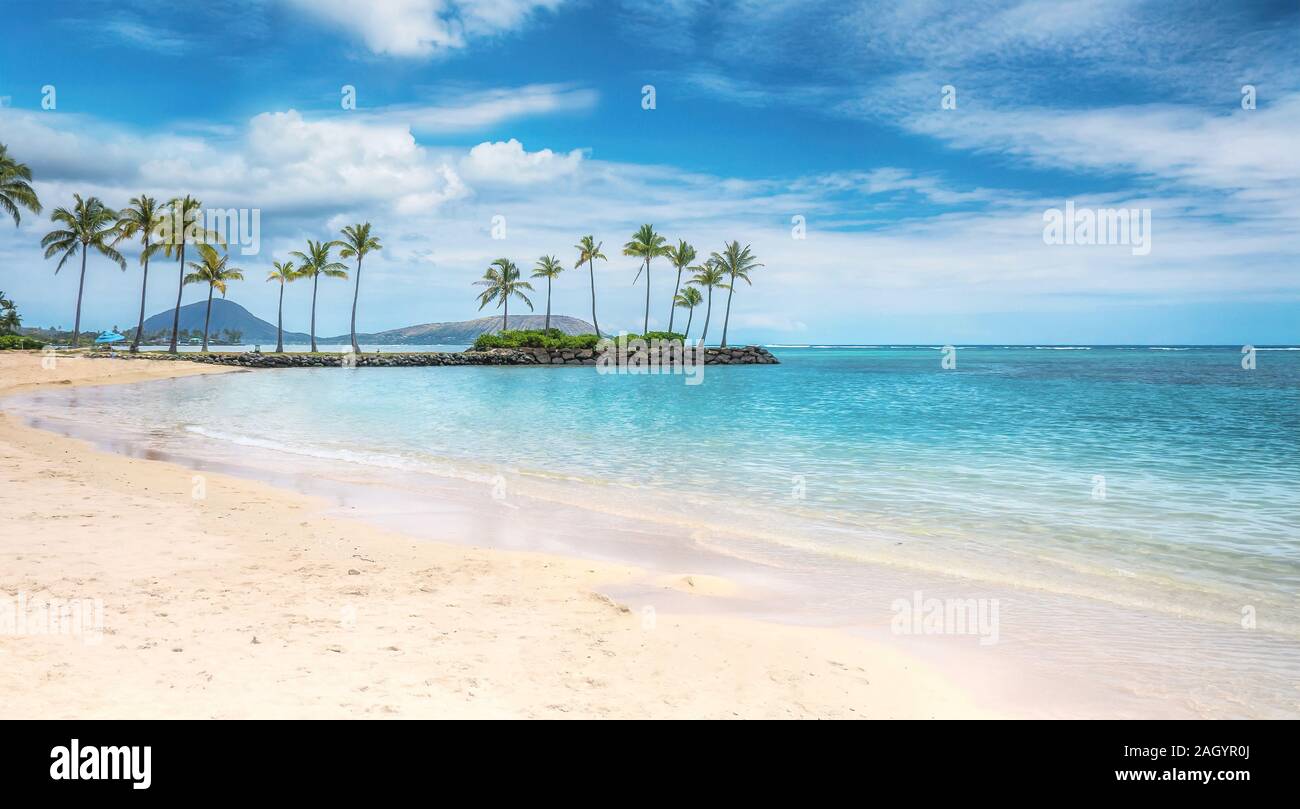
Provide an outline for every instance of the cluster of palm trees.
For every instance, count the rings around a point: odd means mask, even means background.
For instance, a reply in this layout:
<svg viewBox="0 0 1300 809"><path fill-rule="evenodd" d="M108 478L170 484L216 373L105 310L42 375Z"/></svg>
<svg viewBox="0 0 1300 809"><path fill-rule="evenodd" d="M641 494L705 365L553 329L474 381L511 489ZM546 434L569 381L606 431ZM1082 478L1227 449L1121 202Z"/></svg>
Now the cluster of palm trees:
<svg viewBox="0 0 1300 809"><path fill-rule="evenodd" d="M640 227L623 247L623 254L641 259L634 283L645 273L646 289L643 333L649 333L650 291L650 272L652 259L665 257L676 270L676 280L671 304L668 331L673 332L676 308L685 308L689 314L684 337L689 337L695 307L705 301L707 313L700 341L706 341L711 314L712 293L715 288L728 290L721 345L726 348L731 301L738 279L752 285L749 273L762 266L747 245L742 248L737 241L725 244L723 250L712 252L709 257L696 265L697 250L683 239L674 247L648 223ZM534 305L525 293L534 290L530 282L522 280L519 268L508 258L498 258L488 267L482 279L474 283L485 288L478 298L480 310L492 302L503 309L502 329L507 329L509 300L513 297L523 301L532 310ZM579 250L574 268L588 264L591 290L593 328L600 334L596 311L596 291L594 277L594 260L609 261L601 250L603 243L589 235L581 238L575 249ZM531 277L547 279L547 298L545 328L549 330L551 285L564 268L556 258L548 255L538 258ZM686 288L682 288L682 275L689 270Z"/></svg>
<svg viewBox="0 0 1300 809"><path fill-rule="evenodd" d="M177 259L179 270L178 288L168 351L177 352L180 306L185 285L206 283L209 287L202 350L207 351L212 298L217 291L226 296L228 282L243 280L243 270L230 264L222 235L202 227L202 202L188 195L162 203L142 193L119 211L108 207L98 197L75 194L72 208L58 207L50 216L58 227L42 239L46 259L58 256L57 274L70 259L80 256L80 275L71 345L79 345L81 312L87 259L92 250L126 270L126 260L115 247L124 240L141 239L140 263L143 269L140 311L131 351L138 351L143 332L150 260L160 253ZM298 262L275 262L267 280L281 283L277 344L277 352L283 351L283 284L303 278L312 278L311 349L316 352L315 321L317 289L320 276L347 279L348 267L330 257L336 247L342 259L357 259L351 322L351 345L357 352L356 316L362 260L367 254L382 249L381 241L372 234L370 222L343 227L340 241L308 241L306 250L291 253ZM10 215L17 227L21 220L21 207L38 214L43 209L31 185L31 170L10 156L5 145L0 143L0 210ZM199 260L186 262L187 248L193 244Z"/></svg>
<svg viewBox="0 0 1300 809"><path fill-rule="evenodd" d="M150 260L160 253L178 260L179 272L177 300L168 350L176 352L179 329L179 308L184 286L204 282L210 286L202 349L207 350L207 336L213 292L218 291L225 295L228 282L244 278L241 269L229 265L229 256L219 251L215 245L224 246L221 236L201 227L201 202L187 195L161 204L156 199L144 194L132 199L127 207L119 211L108 207L98 197L75 194L72 208L59 207L51 215L51 221L60 226L46 234L42 240L46 258L60 257L55 272L59 272L69 259L80 256L80 276L71 345L79 346L81 313L87 258L93 250L126 270L126 260L116 248L119 243L139 237L142 244L140 260L143 269L140 312L130 350L137 351L142 336ZM187 246L195 245L198 261L185 261Z"/></svg>
<svg viewBox="0 0 1300 809"><path fill-rule="evenodd" d="M188 195L162 203L142 193L120 211L109 208L98 197L74 195L74 205L55 209L50 218L58 226L42 239L46 259L58 256L57 274L69 259L80 257L80 276L71 345L78 345L87 256L94 251L126 270L126 261L115 247L124 240L140 239L143 272L138 323L130 349L138 352L143 330L150 260L160 253L177 261L180 272L168 351L177 351L180 305L185 285L208 284L208 296L202 350L207 351L212 299L218 291L224 298L229 282L243 280L243 270L230 264L221 235L203 228L203 203ZM623 255L641 259L633 285L645 274L646 288L643 333L648 332L651 297L650 274L653 259L665 257L677 272L667 330L673 332L677 307L689 311L685 335L689 337L695 307L705 302L706 314L700 341L707 341L714 288L728 290L721 345L726 348L731 302L738 279L751 285L750 272L762 266L747 247L734 240L696 264L697 250L683 239L673 246L649 224L644 224L623 247ZM276 351L283 352L283 304L285 284L301 279L312 279L311 350L317 352L315 320L319 278L348 279L350 267L330 255L337 247L340 260L356 259L350 331L352 351L358 352L356 318L362 263L365 256L383 248L368 222L343 227L338 241L308 241L305 250L291 252L292 261L275 261L266 281L280 283ZM504 258L493 261L477 285L486 287L478 297L480 310L492 302L503 309L502 329L507 328L509 299L520 299L532 310L534 305L525 293L534 289L511 260ZM30 185L31 170L11 157L0 143L0 209L20 224L20 207L39 214L43 208ZM593 235L581 237L574 267L589 266L593 328L600 334L596 311L595 260L609 261ZM547 279L546 329L550 328L552 284L565 269L554 255L540 256L530 277ZM186 262L187 248L192 244L198 260ZM683 273L690 272L683 289Z"/></svg>
<svg viewBox="0 0 1300 809"><path fill-rule="evenodd" d="M64 226L46 235L42 241L46 257L61 256L56 273L70 257L81 255L81 282L84 286L86 256L93 249L126 269L126 261L115 248L121 241L139 237L142 243L140 259L143 268L140 313L131 351L138 351L143 329L150 259L159 253L176 257L181 271L168 351L176 352L179 329L179 308L185 285L206 284L208 289L202 347L207 352L212 301L216 292L225 297L229 282L244 280L243 269L232 265L220 234L202 228L202 202L189 196L172 199L164 206L145 194L135 198L121 212L107 208L96 196L84 200L76 194L74 207L56 209L50 219ZM267 280L281 283L276 352L283 351L283 284L303 278L312 278L311 350L316 352L315 325L317 289L320 276L348 279L347 266L331 259L331 251L338 247L342 258L357 258L357 267L351 323L352 350L359 351L356 338L356 311L362 258L370 252L383 248L367 223L344 227L341 241L308 241L306 250L290 254L299 262L275 262ZM79 287L72 343L78 345L82 291ZM186 262L186 250L192 244L198 260ZM169 218L177 225L168 233Z"/></svg>

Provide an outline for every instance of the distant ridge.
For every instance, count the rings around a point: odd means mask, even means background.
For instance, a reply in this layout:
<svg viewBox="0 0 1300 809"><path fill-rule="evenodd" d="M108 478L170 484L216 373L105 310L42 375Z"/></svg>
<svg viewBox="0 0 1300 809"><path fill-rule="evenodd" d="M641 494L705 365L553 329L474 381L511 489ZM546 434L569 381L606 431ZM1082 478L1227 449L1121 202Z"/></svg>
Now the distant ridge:
<svg viewBox="0 0 1300 809"><path fill-rule="evenodd" d="M472 343L480 334L500 332L502 323L500 316L455 322L427 323L373 333L358 333L358 342L375 345L429 344L436 345ZM242 332L242 341L247 344L275 344L277 326L253 315L240 305L230 300L213 299L209 333L216 336L226 330ZM207 301L200 301L180 307L180 329L197 332L203 329ZM567 334L594 334L594 327L581 319L560 315L551 315L551 326ZM174 310L170 309L149 317L144 324L144 333L170 332ZM509 329L541 329L545 321L544 315L517 315L509 317ZM284 337L285 344L305 344L311 340L306 333L285 330ZM348 344L351 340L348 334L333 336L317 336L317 343L324 345Z"/></svg>
<svg viewBox="0 0 1300 809"><path fill-rule="evenodd" d="M276 326L253 315L240 305L229 300L213 298L211 320L209 328L210 335L219 335L227 329L242 332L242 340L249 344L262 344L269 343L274 346L276 339ZM194 332L201 332L204 326L207 301L200 301L180 307L179 329ZM171 334L174 308L149 317L144 324L144 333L148 335L164 332ZM309 341L309 335L286 331L284 337L286 343L304 343Z"/></svg>

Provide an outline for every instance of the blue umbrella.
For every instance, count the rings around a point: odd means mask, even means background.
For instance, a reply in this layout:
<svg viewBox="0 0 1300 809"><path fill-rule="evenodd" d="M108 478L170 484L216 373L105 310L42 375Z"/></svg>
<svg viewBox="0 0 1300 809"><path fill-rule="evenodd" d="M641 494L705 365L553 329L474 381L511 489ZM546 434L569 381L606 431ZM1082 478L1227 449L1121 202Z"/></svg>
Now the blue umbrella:
<svg viewBox="0 0 1300 809"><path fill-rule="evenodd" d="M127 338L122 335L115 332L107 332L107 331L100 334L95 340L95 344L109 344L125 340Z"/></svg>

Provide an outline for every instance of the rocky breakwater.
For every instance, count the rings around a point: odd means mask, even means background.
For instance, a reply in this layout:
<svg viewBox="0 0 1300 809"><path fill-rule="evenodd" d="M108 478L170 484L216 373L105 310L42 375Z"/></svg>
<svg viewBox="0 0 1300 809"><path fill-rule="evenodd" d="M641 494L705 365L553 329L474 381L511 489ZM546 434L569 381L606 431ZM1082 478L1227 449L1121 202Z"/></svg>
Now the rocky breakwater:
<svg viewBox="0 0 1300 809"><path fill-rule="evenodd" d="M455 352L351 354L347 352L331 353L289 353L283 354L250 352L238 353L227 352L166 354L151 352L118 357L156 360L181 360L202 363L255 368L325 367L404 367L502 365L597 366L603 353L598 349L563 349L521 348ZM732 348L704 348L702 363L708 365L778 364L778 360L764 348L755 345ZM682 362L683 353L645 349L644 355L630 349L621 356L612 348L608 361L622 365L640 365L643 361L654 366L669 366ZM693 351L685 351L686 362L693 362Z"/></svg>

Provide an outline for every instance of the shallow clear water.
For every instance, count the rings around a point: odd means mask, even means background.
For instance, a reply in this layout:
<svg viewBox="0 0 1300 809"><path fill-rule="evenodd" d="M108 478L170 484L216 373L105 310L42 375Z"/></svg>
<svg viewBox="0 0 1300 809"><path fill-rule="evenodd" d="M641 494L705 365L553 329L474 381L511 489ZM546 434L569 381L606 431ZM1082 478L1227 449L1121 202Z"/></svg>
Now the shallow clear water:
<svg viewBox="0 0 1300 809"><path fill-rule="evenodd" d="M941 368L942 351L929 347L843 348L774 348L781 366L706 367L701 385L688 385L682 376L612 376L586 368L309 369L251 373L79 392L80 405L125 428L291 452L323 470L341 462L465 477L490 485L498 474L542 488L579 486L586 501L677 523L706 535L712 549L769 565L837 570L856 563L883 563L997 587L1021 588L1238 629L1246 612L1284 644L1295 644L1300 630L1300 350L1259 350L1256 369L1242 369L1240 348L958 348L956 369ZM1289 662L1275 672L1279 684L1297 680Z"/></svg>

